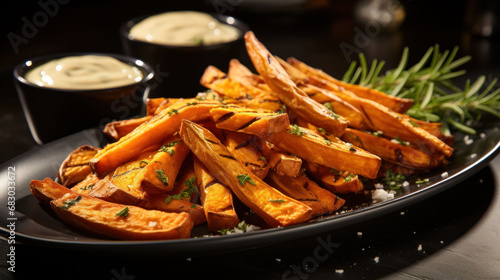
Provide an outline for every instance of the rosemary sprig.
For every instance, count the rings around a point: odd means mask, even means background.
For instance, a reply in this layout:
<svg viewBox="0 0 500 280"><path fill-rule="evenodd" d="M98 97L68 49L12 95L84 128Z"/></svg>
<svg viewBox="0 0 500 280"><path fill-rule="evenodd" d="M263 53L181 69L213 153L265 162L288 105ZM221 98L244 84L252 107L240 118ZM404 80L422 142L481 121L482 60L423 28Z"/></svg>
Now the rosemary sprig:
<svg viewBox="0 0 500 280"><path fill-rule="evenodd" d="M353 60L342 80L346 82L353 83L379 90L391 95L406 98L414 99L414 104L407 114L415 118L435 122L442 122L444 130L449 130L449 126L468 134L477 133L473 126L481 117L482 113L487 113L500 118L500 88L496 87L497 78L486 84L486 76L481 76L472 83L468 79L462 89L453 82L455 78L465 74L465 70L458 70L458 68L470 60L470 55L456 59L458 46L451 51L447 50L440 52L439 45L429 48L418 63L408 68L409 48L404 49L398 66L381 74L385 62L373 60L369 67L364 54L359 53L359 65Z"/></svg>

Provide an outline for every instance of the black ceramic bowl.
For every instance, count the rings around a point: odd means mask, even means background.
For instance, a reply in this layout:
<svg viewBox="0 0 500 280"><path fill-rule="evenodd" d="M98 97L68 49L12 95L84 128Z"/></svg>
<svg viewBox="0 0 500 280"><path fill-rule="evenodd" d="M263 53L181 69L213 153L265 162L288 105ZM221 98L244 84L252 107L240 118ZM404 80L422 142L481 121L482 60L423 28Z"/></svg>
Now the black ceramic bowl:
<svg viewBox="0 0 500 280"><path fill-rule="evenodd" d="M59 138L88 128L102 126L111 121L129 118L143 113L145 100L148 96L150 83L155 75L154 69L148 64L138 59L121 55L92 53L69 53L65 54L57 54L34 58L18 64L13 71L14 81L23 110L33 137L38 144L43 144ZM31 70L40 65L53 60L69 56L90 55L96 55L111 56L125 63L136 67L142 71L144 77L141 81L128 85L117 87L101 89L60 89L40 86L26 80L25 75Z"/></svg>
<svg viewBox="0 0 500 280"><path fill-rule="evenodd" d="M135 18L126 22L121 26L120 33L123 49L126 54L143 60L148 62L154 67L157 74L155 79L152 83L150 97L194 97L199 91L207 90L200 85L200 79L207 66L212 65L224 70L228 67L230 59L242 57L245 49L243 36L249 29L247 25L241 21L232 17L219 15L212 15L221 22L234 26L240 30L240 35L237 40L229 42L211 45L189 46L176 46L157 44L143 41L132 38L129 34L132 27L144 19L153 15L148 15Z"/></svg>

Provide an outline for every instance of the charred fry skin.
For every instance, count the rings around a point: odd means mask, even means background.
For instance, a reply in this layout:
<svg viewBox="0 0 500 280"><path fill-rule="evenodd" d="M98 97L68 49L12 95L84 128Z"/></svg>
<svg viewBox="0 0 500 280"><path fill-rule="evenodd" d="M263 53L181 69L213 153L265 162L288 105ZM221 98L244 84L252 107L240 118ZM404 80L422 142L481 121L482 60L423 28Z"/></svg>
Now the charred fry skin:
<svg viewBox="0 0 500 280"><path fill-rule="evenodd" d="M224 106L226 107L213 108L210 112L217 128L238 132L247 133L261 137L265 137L282 130L289 125L289 119L287 114L280 114L268 111L260 110L255 110L243 107L233 106Z"/></svg>
<svg viewBox="0 0 500 280"><path fill-rule="evenodd" d="M89 165L90 160L94 157L93 156L101 149L87 145L83 145L78 148L71 153L63 162L59 168L57 176L63 186L70 187L86 178L92 171Z"/></svg>
<svg viewBox="0 0 500 280"><path fill-rule="evenodd" d="M236 159L242 163L256 175L263 180L265 178L270 167L262 153L258 150L254 144L257 141L254 136L230 131L224 131L223 141L229 151Z"/></svg>
<svg viewBox="0 0 500 280"><path fill-rule="evenodd" d="M109 144L101 150L94 157L89 163L94 172L101 178L108 173L112 171L117 167L141 153L145 149L151 146L159 144L167 137L173 134L179 130L182 119L189 119L195 121L199 121L210 118L209 110L221 105L219 101L209 100L195 101L197 102L189 101L178 102L157 114L149 121L142 124L131 132L116 142Z"/></svg>
<svg viewBox="0 0 500 280"><path fill-rule="evenodd" d="M258 40L251 30L245 34L245 42L248 53L256 69L271 89L282 101L287 107L294 111L294 113L303 118L308 120L315 125L323 128L337 136L341 136L350 122L341 116L333 115L326 108L309 97L291 80L286 72L280 64Z"/></svg>
<svg viewBox="0 0 500 280"><path fill-rule="evenodd" d="M220 183L212 176L207 168L195 157L193 160L194 168L198 182L198 186L200 193L201 202L204 209L209 231L214 232L223 229L232 228L236 226L240 221L234 208L233 203L233 199L231 191L228 187Z"/></svg>
<svg viewBox="0 0 500 280"><path fill-rule="evenodd" d="M196 124L185 119L181 128L181 136L196 156L210 171L220 182L230 187L234 194L247 206L253 210L267 223L271 226L285 226L299 223L310 219L312 214L312 209L304 204L283 194L270 186L253 174L242 164L236 160L214 135L207 130Z"/></svg>

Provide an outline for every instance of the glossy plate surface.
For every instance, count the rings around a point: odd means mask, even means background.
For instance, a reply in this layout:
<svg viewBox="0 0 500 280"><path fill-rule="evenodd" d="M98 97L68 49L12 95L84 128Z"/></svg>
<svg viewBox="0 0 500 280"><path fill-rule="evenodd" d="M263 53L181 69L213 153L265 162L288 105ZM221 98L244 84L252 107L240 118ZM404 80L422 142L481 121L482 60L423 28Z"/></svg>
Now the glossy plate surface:
<svg viewBox="0 0 500 280"><path fill-rule="evenodd" d="M102 146L106 143L103 135L99 129L86 130L39 147L5 163L0 168L0 203L5 206L15 197L14 212L4 207L0 213L0 219L4 221L0 227L1 238L8 238L10 234L15 234L16 242L38 246L46 246L115 254L131 252L138 253L156 254L166 257L181 257L222 253L259 247L297 239L339 229L346 226L361 223L366 220L392 211L398 211L409 205L434 195L459 183L486 166L500 151L500 120L494 119L481 123L478 129L478 135L467 137L459 133L455 133L454 155L449 165L444 168L416 177L408 177L409 186L398 189L393 199L371 204L370 192L361 198L356 198L357 203L364 203L362 207L358 207L352 210L326 216L298 225L282 228L264 229L249 233L207 237L202 236L206 233L203 225L193 229L193 235L198 237L181 240L153 241L116 241L90 236L60 222L49 209L42 207L32 195L29 189L29 182L34 179L42 179L46 177L54 177L61 163L71 151L82 145ZM430 183L422 184L414 183L419 178L428 178ZM7 225L12 222L15 226L15 230L11 230ZM366 187L369 191L373 182L369 182Z"/></svg>

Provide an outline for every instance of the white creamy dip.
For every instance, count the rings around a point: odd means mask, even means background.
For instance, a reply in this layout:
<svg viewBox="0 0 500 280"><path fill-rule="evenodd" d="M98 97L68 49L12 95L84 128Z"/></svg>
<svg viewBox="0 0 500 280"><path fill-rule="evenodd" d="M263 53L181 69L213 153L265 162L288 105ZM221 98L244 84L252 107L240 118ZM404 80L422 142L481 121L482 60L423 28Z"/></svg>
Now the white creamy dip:
<svg viewBox="0 0 500 280"><path fill-rule="evenodd" d="M50 61L33 69L26 74L25 79L30 82L43 87L48 87L62 89L99 89L123 86L138 82L143 79L143 74L138 68L122 62L112 57L96 55L83 55L81 56L70 56Z"/></svg>
<svg viewBox="0 0 500 280"><path fill-rule="evenodd" d="M210 45L233 41L237 39L240 35L240 31L236 28L230 25L222 23L210 15L201 12L189 11L181 11L179 12L167 12L149 17L141 21L131 28L130 33L131 38L143 41L166 45L185 46Z"/></svg>

